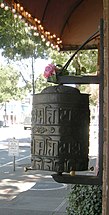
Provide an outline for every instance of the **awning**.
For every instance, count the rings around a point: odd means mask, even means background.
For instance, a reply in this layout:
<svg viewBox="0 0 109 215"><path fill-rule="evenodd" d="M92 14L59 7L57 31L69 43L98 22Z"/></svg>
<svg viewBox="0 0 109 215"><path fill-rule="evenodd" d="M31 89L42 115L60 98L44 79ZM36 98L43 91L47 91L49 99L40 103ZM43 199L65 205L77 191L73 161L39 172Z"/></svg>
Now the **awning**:
<svg viewBox="0 0 109 215"><path fill-rule="evenodd" d="M6 0L3 2L8 3L8 4L11 8L12 12L15 13L15 10L20 14L30 23L34 26L35 31L37 27L38 32L40 32L41 36L46 39L50 41L54 46L60 47L61 50L66 50L75 49L82 44L95 32L99 29L100 21L103 15L103 1L101 0L31 0L33 1L27 0ZM97 36L89 43L86 45L89 47L95 47L98 43L98 36Z"/></svg>

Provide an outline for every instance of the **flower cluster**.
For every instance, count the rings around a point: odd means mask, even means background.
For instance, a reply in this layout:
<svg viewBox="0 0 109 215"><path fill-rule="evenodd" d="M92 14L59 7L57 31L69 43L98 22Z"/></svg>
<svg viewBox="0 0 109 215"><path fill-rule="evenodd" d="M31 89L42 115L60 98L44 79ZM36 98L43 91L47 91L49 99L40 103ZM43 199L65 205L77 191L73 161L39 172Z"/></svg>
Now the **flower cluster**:
<svg viewBox="0 0 109 215"><path fill-rule="evenodd" d="M63 69L61 65L59 65L59 64L55 66L54 64L47 64L49 65L45 67L44 76L46 79L47 77L47 81L55 83L58 81L58 77L60 76L69 75L69 71L68 73L67 69Z"/></svg>
<svg viewBox="0 0 109 215"><path fill-rule="evenodd" d="M56 74L56 70L57 70L55 65L51 64L47 64L49 65L45 67L44 76L46 78L48 78Z"/></svg>

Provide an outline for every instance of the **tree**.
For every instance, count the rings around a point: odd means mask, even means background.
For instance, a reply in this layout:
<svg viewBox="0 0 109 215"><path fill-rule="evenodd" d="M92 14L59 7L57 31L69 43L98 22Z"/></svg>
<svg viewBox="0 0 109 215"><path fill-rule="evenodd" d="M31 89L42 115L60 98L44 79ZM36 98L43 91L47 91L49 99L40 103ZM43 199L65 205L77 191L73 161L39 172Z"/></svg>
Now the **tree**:
<svg viewBox="0 0 109 215"><path fill-rule="evenodd" d="M9 10L5 10L1 8L0 9L0 48L2 51L2 55L8 60L8 64L12 63L12 61L20 61L21 63L21 59L26 59L33 58L35 59L39 57L42 58L47 58L46 51L48 48L39 36L34 36L34 32L30 27L29 25L25 25L25 22L18 17L14 19L14 14ZM0 71L2 78L2 86L0 90L0 102L4 101L5 100L10 100L11 98L15 99L19 98L20 100L22 97L22 91L24 95L27 90L30 92L32 91L32 83L28 80L27 82L26 79L22 73L22 70L19 74L15 71L15 75L13 69L13 77L17 80L16 74L20 77L22 77L25 81L25 85L23 88L19 88L15 81L16 90L14 87L14 89L16 93L13 93L13 86L11 86L13 82L11 77L11 82L8 83L7 78L9 75L9 72L11 76L11 72L10 66L7 68L2 68ZM5 80L5 71L8 70L7 75ZM6 90L6 86L7 84L7 89ZM10 84L10 85L9 87L8 84Z"/></svg>
<svg viewBox="0 0 109 215"><path fill-rule="evenodd" d="M54 85L54 84L47 82L48 81L44 78L43 74L40 74L36 81L35 82L35 93L39 93L45 88L49 86Z"/></svg>
<svg viewBox="0 0 109 215"><path fill-rule="evenodd" d="M88 85L82 85L81 84L80 89L82 93L86 93L89 94L90 103L95 106L98 105L99 101L99 86L96 84L90 84Z"/></svg>
<svg viewBox="0 0 109 215"><path fill-rule="evenodd" d="M75 75L79 76L86 75L93 75L97 74L97 63L98 51L96 50L82 50L78 52L70 62L68 65L67 70L69 71L69 75ZM96 105L98 104L98 93L99 89L97 85L76 85L76 87L80 89L81 92L88 93L90 96L90 102L91 104ZM59 64L63 66L61 67L64 67L71 57L73 54L74 56L74 51L72 52L67 52L57 53L57 51L54 51L50 52L49 50L50 56L52 60L55 65Z"/></svg>
<svg viewBox="0 0 109 215"><path fill-rule="evenodd" d="M30 27L25 25L25 22L17 17L18 18L14 18L14 14L9 10L5 10L1 8L0 9L0 50L1 48L3 50L2 54L7 58L13 60L32 57L37 58L39 57L44 58L46 57L46 53L47 47L45 44L45 42L42 42L41 38L38 36L34 36L34 32Z"/></svg>
<svg viewBox="0 0 109 215"><path fill-rule="evenodd" d="M97 72L97 59L98 51L96 50L82 50L78 52L70 62L68 65L69 74L78 75L79 72L79 75L94 74ZM50 51L49 49L49 55L53 62L53 63L57 65L58 64L62 65L62 67L65 66L65 65L71 57L75 52L76 51L58 52L54 50Z"/></svg>
<svg viewBox="0 0 109 215"><path fill-rule="evenodd" d="M38 35L38 37L34 36L34 30L30 28L30 26L25 25L25 22L17 17L18 18L14 18L14 16L10 10L5 10L1 8L0 9L0 48L3 50L2 53L8 60L15 60L13 61L24 59L33 58L35 59L39 57L44 58L51 58L54 64L62 65L62 67L66 64L74 52L58 52L49 48L49 50L44 41L43 43L41 39ZM70 75L78 75L95 74L97 70L97 50L80 50L70 62L67 66L68 66L68 70ZM28 81L25 86L25 88L31 90L31 85ZM42 88L43 86L43 79L39 78L40 86L41 88L41 80L42 82ZM37 84L36 89L38 85L38 81Z"/></svg>
<svg viewBox="0 0 109 215"><path fill-rule="evenodd" d="M20 76L18 72L13 69L12 67L8 66L5 67L1 66L0 69L0 103L12 100L12 99L16 100L21 99L25 96L26 92L26 91L25 87L20 87L18 86L19 82L19 80Z"/></svg>

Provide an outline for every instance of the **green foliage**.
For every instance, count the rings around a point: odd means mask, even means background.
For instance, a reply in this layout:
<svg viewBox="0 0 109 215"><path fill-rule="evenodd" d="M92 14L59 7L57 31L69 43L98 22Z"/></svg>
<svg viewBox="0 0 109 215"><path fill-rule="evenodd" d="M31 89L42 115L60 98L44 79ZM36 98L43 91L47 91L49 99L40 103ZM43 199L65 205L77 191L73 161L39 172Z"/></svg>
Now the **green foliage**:
<svg viewBox="0 0 109 215"><path fill-rule="evenodd" d="M72 190L69 196L69 204L67 208L67 214L70 215L101 215L102 213L102 190L101 186L95 185L76 185L72 187Z"/></svg>
<svg viewBox="0 0 109 215"><path fill-rule="evenodd" d="M62 65L63 67L65 63L69 58L69 52L59 52L55 50L48 49L48 54L51 59L52 59L52 63L58 65Z"/></svg>
<svg viewBox="0 0 109 215"><path fill-rule="evenodd" d="M87 74L92 74L97 72L97 64L98 50L83 50L79 52L78 60L81 68L81 72L82 74L89 73Z"/></svg>
<svg viewBox="0 0 109 215"><path fill-rule="evenodd" d="M78 53L72 60L69 64L67 69L68 69L70 75L80 75L95 74L97 69L97 59L98 51L96 50L81 50L83 51L79 51ZM49 49L49 55L52 60L52 62L56 65L58 64L64 66L68 61L74 53L74 51L72 52L60 52L60 53L54 50L50 51Z"/></svg>
<svg viewBox="0 0 109 215"><path fill-rule="evenodd" d="M98 51L96 50L83 50L79 51L69 64L67 68L67 72L68 70L69 71L69 75L77 75L81 76L90 75L95 75L97 72L97 63ZM62 67L65 65L74 53L74 51L72 52L64 52L60 53L56 51L49 51L50 57L52 58L52 62L56 65L62 65ZM99 90L97 85L88 85L84 84L86 85L79 85L75 86L82 92L87 93L90 95L90 102L91 104L96 105L98 104L98 94ZM66 71L63 71L61 75L66 75ZM68 72L67 73L68 76Z"/></svg>
<svg viewBox="0 0 109 215"><path fill-rule="evenodd" d="M81 85L77 88L80 89L81 93L86 93L90 95L89 98L91 104L95 106L99 104L99 88L98 84L87 84L89 85L84 84L86 85Z"/></svg>
<svg viewBox="0 0 109 215"><path fill-rule="evenodd" d="M52 59L52 63L56 65L61 65L62 68L67 61L68 61L72 54L72 52L57 52L59 51L49 49L48 52L49 57ZM74 74L75 68L70 65L68 69L69 73L69 75L72 74ZM64 76L64 71L63 74Z"/></svg>
<svg viewBox="0 0 109 215"><path fill-rule="evenodd" d="M20 78L19 73L12 68L13 67L8 66L6 67L0 67L0 104L1 102L10 101L12 99L19 100L17 99L21 99L25 96L25 92L26 92L24 88L20 87L18 87L19 79Z"/></svg>
<svg viewBox="0 0 109 215"><path fill-rule="evenodd" d="M39 58L51 58L53 63L56 65L60 65L63 67L67 62L75 51L59 52L57 52L57 51L47 47L44 41L43 43L40 37L38 37L34 36L34 31L30 29L26 26L24 21L17 18L15 19L13 15L10 10L6 11L4 9L0 8L0 49L3 49L2 53L9 61L10 59L15 61L21 59L27 59L31 57L35 59ZM97 50L83 50L78 52L78 53L70 63L67 69L63 71L62 75L68 75L68 71L70 75L81 75L94 74L96 73L97 63ZM49 85L43 77L39 77L36 84L36 91L40 92L43 88ZM28 89L30 92L32 89L32 85L28 82L25 86L25 91ZM93 97L92 95L92 101L95 105L96 103L96 95L95 93ZM0 97L0 101L2 101L2 94ZM20 89L18 94L20 95L21 89ZM7 96L10 93L7 93L6 98ZM22 89L23 91L24 93L24 89ZM1 90L0 95L2 92ZM39 84L38 82L39 79Z"/></svg>
<svg viewBox="0 0 109 215"><path fill-rule="evenodd" d="M15 60L21 58L28 58L32 56L35 58L39 57L44 58L46 57L46 53L47 47L42 41L40 37L35 37L33 34L33 30L32 30L25 26L25 22L22 20L21 20L18 18L15 19L14 16L10 10L6 11L4 9L0 8L0 49L4 50L3 51L2 53L6 58Z"/></svg>
<svg viewBox="0 0 109 215"><path fill-rule="evenodd" d="M50 83L48 83L46 79L46 77L45 79L42 73L41 76L40 74L35 83L35 93L39 93L45 88L54 84Z"/></svg>
<svg viewBox="0 0 109 215"><path fill-rule="evenodd" d="M83 51L79 51L72 61L72 64L75 69L75 75L85 75L96 74L97 70L97 59L98 51L96 50L81 50Z"/></svg>

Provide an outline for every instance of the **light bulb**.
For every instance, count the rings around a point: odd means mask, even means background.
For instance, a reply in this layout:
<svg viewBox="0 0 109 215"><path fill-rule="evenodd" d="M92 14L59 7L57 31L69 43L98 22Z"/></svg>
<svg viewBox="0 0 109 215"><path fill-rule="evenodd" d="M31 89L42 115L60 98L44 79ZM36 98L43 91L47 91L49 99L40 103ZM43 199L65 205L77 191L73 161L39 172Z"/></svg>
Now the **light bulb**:
<svg viewBox="0 0 109 215"><path fill-rule="evenodd" d="M15 13L16 13L16 11L13 7L12 12Z"/></svg>
<svg viewBox="0 0 109 215"><path fill-rule="evenodd" d="M23 16L19 15L19 19L22 19L22 17Z"/></svg>
<svg viewBox="0 0 109 215"><path fill-rule="evenodd" d="M34 32L34 36L39 36L39 33L38 32Z"/></svg>
<svg viewBox="0 0 109 215"><path fill-rule="evenodd" d="M43 38L42 41L45 42L45 38Z"/></svg>
<svg viewBox="0 0 109 215"><path fill-rule="evenodd" d="M22 12L24 8L21 6L20 9Z"/></svg>
<svg viewBox="0 0 109 215"><path fill-rule="evenodd" d="M50 42L48 40L46 44L48 47L50 44Z"/></svg>
<svg viewBox="0 0 109 215"><path fill-rule="evenodd" d="M14 14L14 18L16 19L18 17L17 14Z"/></svg>
<svg viewBox="0 0 109 215"><path fill-rule="evenodd" d="M9 8L8 7L8 6L5 6L4 10L5 9L6 12Z"/></svg>
<svg viewBox="0 0 109 215"><path fill-rule="evenodd" d="M37 30L37 28L38 27L34 26L34 30Z"/></svg>
<svg viewBox="0 0 109 215"><path fill-rule="evenodd" d="M1 3L0 7L3 8L5 7L4 3Z"/></svg>
<svg viewBox="0 0 109 215"><path fill-rule="evenodd" d="M20 4L18 2L17 7L20 7Z"/></svg>

